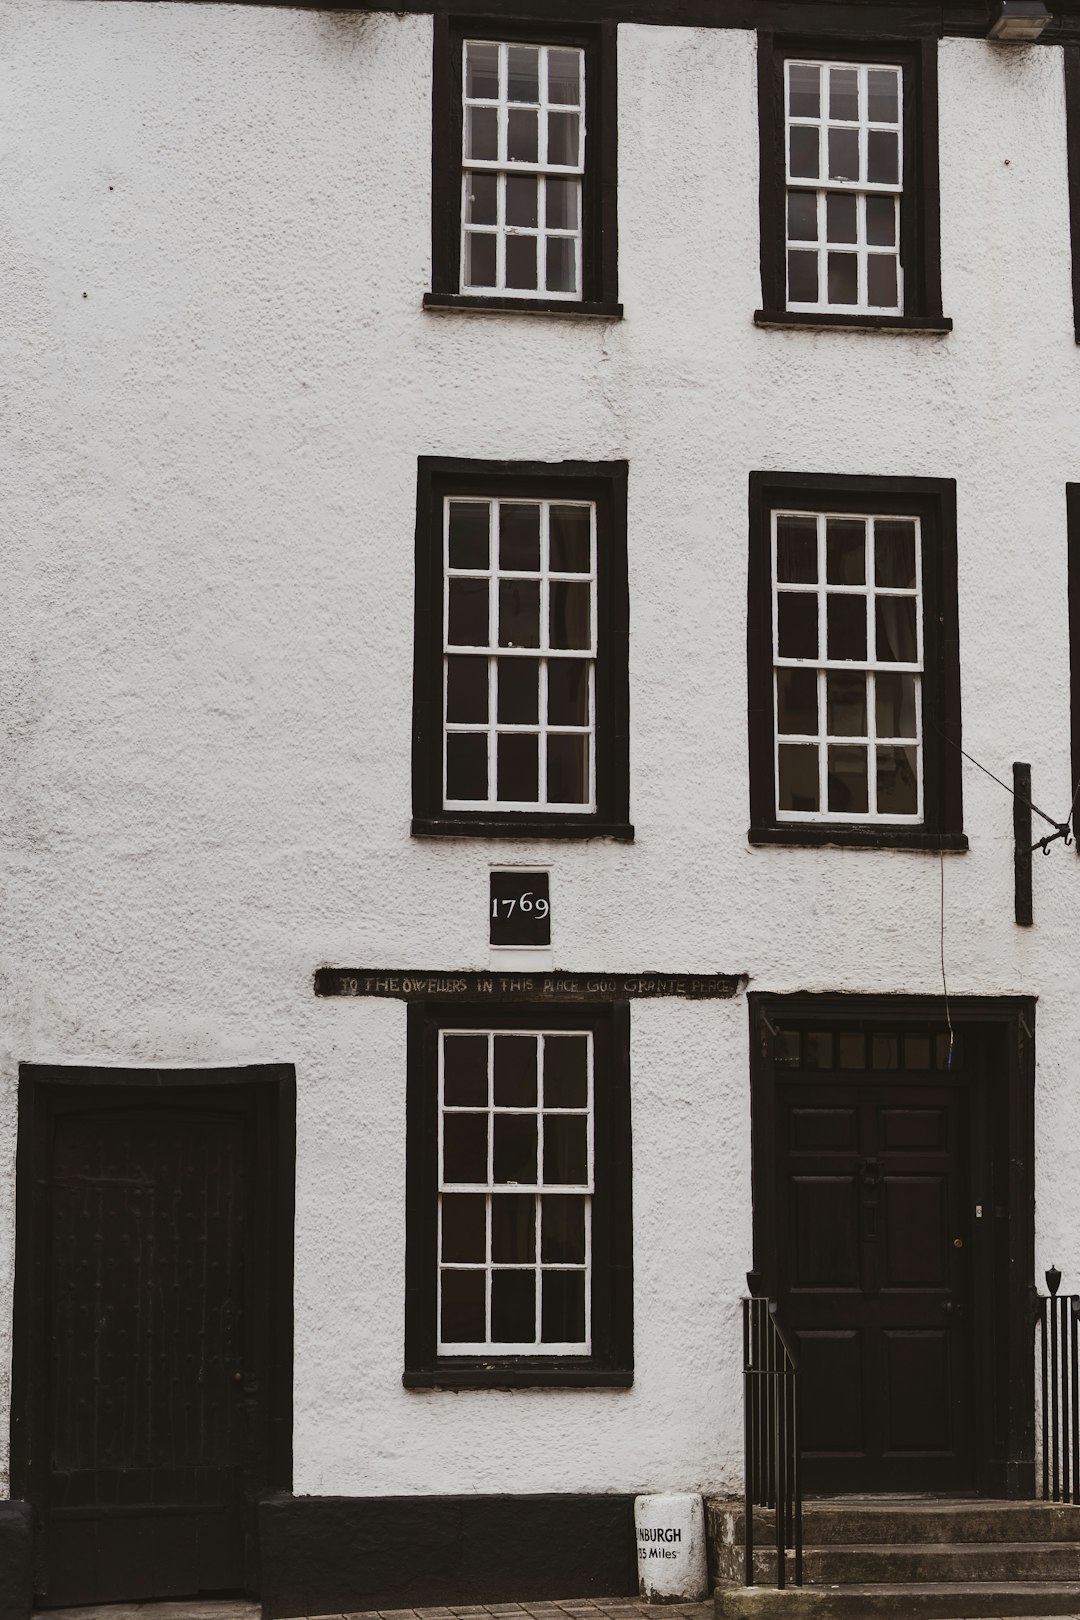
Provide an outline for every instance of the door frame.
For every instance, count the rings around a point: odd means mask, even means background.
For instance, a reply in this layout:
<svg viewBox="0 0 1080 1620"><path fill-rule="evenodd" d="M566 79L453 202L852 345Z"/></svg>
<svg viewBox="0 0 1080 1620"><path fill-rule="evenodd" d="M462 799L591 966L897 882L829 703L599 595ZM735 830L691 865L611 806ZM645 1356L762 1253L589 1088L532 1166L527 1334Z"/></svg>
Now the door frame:
<svg viewBox="0 0 1080 1620"><path fill-rule="evenodd" d="M980 1496L1028 1499L1034 1496L1035 1410L1034 1151L1035 997L949 997L948 1007L954 1027L985 1032L987 1052L997 1054L999 1071L970 1079L971 1170L989 1177L992 1160L1007 1166L1005 1218L973 1225L972 1309L975 1487ZM946 1020L944 997L753 992L749 993L754 1268L764 1293L775 1296L777 1243L775 1164L776 1109L772 1025L785 1018L841 1025L882 1025L891 1029Z"/></svg>
<svg viewBox="0 0 1080 1620"><path fill-rule="evenodd" d="M295 1202L296 1084L293 1065L141 1069L24 1063L19 1064L15 1263L10 1434L11 1496L29 1501L34 1509L35 1593L47 1574L43 1564L48 1458L34 1437L46 1431L49 1359L44 1353L49 1250L44 1218L48 1197L42 1172L49 1151L55 1087L162 1094L195 1088L243 1086L260 1094L272 1137L270 1163L264 1168L271 1218L267 1312L270 1324L270 1342L267 1348L267 1411L269 1438L265 1491L292 1491L294 1206Z"/></svg>

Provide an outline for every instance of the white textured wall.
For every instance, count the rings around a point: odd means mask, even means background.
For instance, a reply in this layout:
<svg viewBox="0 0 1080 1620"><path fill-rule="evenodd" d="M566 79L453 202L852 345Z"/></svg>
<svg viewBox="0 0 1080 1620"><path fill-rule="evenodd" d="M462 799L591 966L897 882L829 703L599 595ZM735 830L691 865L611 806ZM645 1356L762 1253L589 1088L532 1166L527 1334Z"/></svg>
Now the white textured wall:
<svg viewBox="0 0 1080 1620"><path fill-rule="evenodd" d="M0 526L0 1301L10 1297L17 1061L126 1063L295 1062L299 1082L295 1489L328 1493L620 1489L734 1483L739 1442L736 1302L751 1249L746 1002L633 1006L637 1380L631 1392L407 1393L402 1390L405 1008L395 1003L315 1002L310 977L316 964L486 967L486 868L533 853L552 865L558 967L747 971L755 988L937 992L940 863L931 854L748 848L745 713L746 486L750 468L954 476L959 480L961 650L966 744L1000 774L1030 759L1037 799L1064 816L1069 796L1064 482L1080 478L1080 361L1071 326L1061 53L947 40L940 49L943 284L951 337L759 331L755 43L750 33L623 27L620 33L621 326L421 312L429 271L431 19L214 5L0 2ZM417 842L408 837L414 468L417 456L629 458L633 847ZM954 993L1038 993L1039 1262L1079 1273L1077 859L1060 848L1036 867L1036 929L1012 925L1011 803L998 787L964 769L969 854L946 859L946 950ZM7 1305L0 1307L0 1367L8 1363Z"/></svg>

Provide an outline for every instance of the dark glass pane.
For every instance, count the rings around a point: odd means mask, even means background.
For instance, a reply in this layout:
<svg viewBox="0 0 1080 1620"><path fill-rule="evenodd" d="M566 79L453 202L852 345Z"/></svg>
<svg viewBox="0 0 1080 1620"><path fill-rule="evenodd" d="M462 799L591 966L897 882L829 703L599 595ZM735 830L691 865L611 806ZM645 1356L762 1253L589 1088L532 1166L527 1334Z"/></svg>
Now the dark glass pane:
<svg viewBox="0 0 1080 1620"><path fill-rule="evenodd" d="M829 76L830 91L829 102L829 115L831 119L856 122L859 118L859 78L857 69L843 67L832 67Z"/></svg>
<svg viewBox="0 0 1080 1620"><path fill-rule="evenodd" d="M512 572L540 572L540 507L535 504L516 504L502 503L499 510L499 565L502 570Z"/></svg>
<svg viewBox="0 0 1080 1620"><path fill-rule="evenodd" d="M497 244L495 234L468 232L466 238L465 285L472 287L492 288L497 284Z"/></svg>
<svg viewBox="0 0 1080 1620"><path fill-rule="evenodd" d="M495 1183L535 1184L536 1180L537 1162L537 1115L497 1114L493 1116L494 1135L493 1178Z"/></svg>
<svg viewBox="0 0 1080 1620"><path fill-rule="evenodd" d="M812 1030L805 1032L804 1039L805 1058L804 1066L809 1069L827 1070L834 1066L833 1034L829 1031Z"/></svg>
<svg viewBox="0 0 1080 1620"><path fill-rule="evenodd" d="M827 696L828 730L830 736L867 736L866 676L859 674L828 672L827 677Z"/></svg>
<svg viewBox="0 0 1080 1620"><path fill-rule="evenodd" d="M899 150L898 135L890 131L869 130L867 134L867 179L870 184L880 183L891 184L897 183L899 178Z"/></svg>
<svg viewBox="0 0 1080 1620"><path fill-rule="evenodd" d="M778 750L779 760L779 809L798 812L817 811L819 807L818 751L815 745L780 745Z"/></svg>
<svg viewBox="0 0 1080 1620"><path fill-rule="evenodd" d="M466 153L469 158L482 161L495 161L498 156L498 114L496 108L469 107L467 111L466 130Z"/></svg>
<svg viewBox="0 0 1080 1620"><path fill-rule="evenodd" d="M581 59L579 51L568 49L550 49L548 53L548 75L547 98L550 103L575 106L580 105L581 93Z"/></svg>
<svg viewBox="0 0 1080 1620"><path fill-rule="evenodd" d="M793 303L816 303L818 299L818 253L794 251L788 253L788 300Z"/></svg>
<svg viewBox="0 0 1080 1620"><path fill-rule="evenodd" d="M549 564L551 571L558 573L589 573L591 569L591 513L587 506L553 506L549 513L550 555Z"/></svg>
<svg viewBox="0 0 1080 1620"><path fill-rule="evenodd" d="M585 1332L585 1275L583 1271L549 1272L542 1273L542 1339L544 1343L582 1343Z"/></svg>
<svg viewBox="0 0 1080 1620"><path fill-rule="evenodd" d="M541 1245L542 1261L549 1263L571 1264L585 1261L585 1198L579 1195L563 1194L542 1197L541 1232Z"/></svg>
<svg viewBox="0 0 1080 1620"><path fill-rule="evenodd" d="M491 1312L492 1316L491 1339L493 1343L533 1343L535 1339L535 1273L532 1269L525 1271L493 1271L492 1277Z"/></svg>
<svg viewBox="0 0 1080 1620"><path fill-rule="evenodd" d="M818 65L791 63L788 69L788 109L791 116L817 118L820 114L820 69Z"/></svg>
<svg viewBox="0 0 1080 1620"><path fill-rule="evenodd" d="M788 191L788 239L803 241L816 241L818 236L817 215L817 195L810 192Z"/></svg>
<svg viewBox="0 0 1080 1620"><path fill-rule="evenodd" d="M585 1115L544 1114L544 1180L547 1185L569 1184L578 1185L586 1182L588 1173L587 1144L587 1120Z"/></svg>
<svg viewBox="0 0 1080 1620"><path fill-rule="evenodd" d="M451 801L486 800L488 796L488 744L486 734L460 733L446 733L446 797Z"/></svg>
<svg viewBox="0 0 1080 1620"><path fill-rule="evenodd" d="M828 750L828 807L830 811L849 814L866 813L868 809L867 751L866 747L830 746Z"/></svg>
<svg viewBox="0 0 1080 1620"><path fill-rule="evenodd" d="M443 1042L444 1100L447 1106L486 1107L488 1102L487 1068L488 1060L488 1040L486 1035L446 1035Z"/></svg>
<svg viewBox="0 0 1080 1620"><path fill-rule="evenodd" d="M572 292L576 290L576 244L572 238L550 237L546 241L546 289L551 292Z"/></svg>
<svg viewBox="0 0 1080 1620"><path fill-rule="evenodd" d="M534 111L515 108L511 108L508 113L507 144L507 159L512 162L516 161L533 163L537 162L538 146L538 114Z"/></svg>
<svg viewBox="0 0 1080 1620"><path fill-rule="evenodd" d="M486 722L488 718L488 662L485 658L467 657L450 657L447 661L447 720L453 722Z"/></svg>
<svg viewBox="0 0 1080 1620"><path fill-rule="evenodd" d="M931 1042L929 1036L919 1036L907 1035L904 1042L905 1054L905 1067L909 1069L921 1070L930 1069Z"/></svg>
<svg viewBox="0 0 1080 1620"><path fill-rule="evenodd" d="M857 200L854 195L842 193L830 193L826 200L827 241L831 243L855 243L857 239Z"/></svg>
<svg viewBox="0 0 1080 1620"><path fill-rule="evenodd" d="M451 502L449 508L448 541L449 567L456 569L485 570L489 567L489 521L490 509L487 503L467 502Z"/></svg>
<svg viewBox="0 0 1080 1620"><path fill-rule="evenodd" d="M499 583L499 645L505 647L520 647L537 648L539 643L540 589L539 582L502 578Z"/></svg>
<svg viewBox="0 0 1080 1620"><path fill-rule="evenodd" d="M831 128L828 132L829 178L833 180L845 180L855 182L859 181L859 135L857 130Z"/></svg>
<svg viewBox="0 0 1080 1620"><path fill-rule="evenodd" d="M442 1260L449 1261L484 1263L486 1259L486 1200L483 1194L465 1194L461 1195L443 1195L441 1202L442 1210Z"/></svg>
<svg viewBox="0 0 1080 1620"><path fill-rule="evenodd" d="M506 241L506 285L508 289L533 290L537 289L537 264L538 238L534 236L507 236Z"/></svg>
<svg viewBox="0 0 1080 1620"><path fill-rule="evenodd" d="M876 1070L893 1071L899 1067L899 1037L891 1034L876 1034L872 1037L871 1054L872 1067Z"/></svg>
<svg viewBox="0 0 1080 1620"><path fill-rule="evenodd" d="M560 649L586 649L592 645L591 605L592 593L590 584L555 580L550 583L550 647Z"/></svg>
<svg viewBox="0 0 1080 1620"><path fill-rule="evenodd" d="M450 645L467 646L487 646L489 641L489 580L474 578L452 578L448 583L448 640Z"/></svg>
<svg viewBox="0 0 1080 1620"><path fill-rule="evenodd" d="M917 735L916 676L883 671L875 676L876 696L876 729L879 737L913 738Z"/></svg>
<svg viewBox="0 0 1080 1620"><path fill-rule="evenodd" d="M817 553L817 523L815 518L807 516L783 516L776 519L777 547L777 580L786 583L816 583L818 574Z"/></svg>
<svg viewBox="0 0 1080 1620"><path fill-rule="evenodd" d="M524 45L509 45L508 50L508 98L509 102L537 104L540 100L539 87L539 51L537 47Z"/></svg>
<svg viewBox="0 0 1080 1620"><path fill-rule="evenodd" d="M538 709L539 661L531 658L504 658L498 660L497 678L498 682L497 714L500 724L538 724Z"/></svg>
<svg viewBox="0 0 1080 1620"><path fill-rule="evenodd" d="M536 734L504 733L499 735L497 742L497 799L502 802L516 802L535 803L539 796L538 759L538 739Z"/></svg>
<svg viewBox="0 0 1080 1620"><path fill-rule="evenodd" d="M555 179L549 177L546 181L546 224L549 229L577 230L579 224L580 210L580 181L573 179Z"/></svg>
<svg viewBox="0 0 1080 1620"><path fill-rule="evenodd" d="M547 801L552 804L583 804L589 800L589 740L586 736L550 733L547 740Z"/></svg>
<svg viewBox="0 0 1080 1620"><path fill-rule="evenodd" d="M835 304L854 304L858 302L858 263L856 254L830 252L827 256L828 264L828 302Z"/></svg>
<svg viewBox="0 0 1080 1620"><path fill-rule="evenodd" d="M512 1264L533 1262L535 1258L535 1197L530 1194L501 1194L492 1197L492 1259L495 1263Z"/></svg>
<svg viewBox="0 0 1080 1620"><path fill-rule="evenodd" d="M784 1067L795 1068L800 1067L800 1033L795 1030L778 1029L774 1039L774 1057L777 1064Z"/></svg>
<svg viewBox="0 0 1080 1620"><path fill-rule="evenodd" d="M443 1117L443 1178L445 1182L466 1184L487 1183L487 1139L488 1117L487 1113L473 1114L445 1113Z"/></svg>
<svg viewBox="0 0 1080 1620"><path fill-rule="evenodd" d="M495 44L468 42L466 49L466 94L469 99L499 100L499 47Z"/></svg>
<svg viewBox="0 0 1080 1620"><path fill-rule="evenodd" d="M917 751L914 747L888 746L877 748L877 780L878 808L880 812L901 815L916 815L918 810Z"/></svg>
<svg viewBox="0 0 1080 1620"><path fill-rule="evenodd" d="M894 123L899 122L899 71L894 69L871 69L868 74L868 117L871 122Z"/></svg>
<svg viewBox="0 0 1080 1620"><path fill-rule="evenodd" d="M484 1271L461 1271L443 1270L441 1276L442 1305L441 1310L441 1340L445 1343L482 1343L486 1341L485 1322L486 1279Z"/></svg>
<svg viewBox="0 0 1080 1620"><path fill-rule="evenodd" d="M588 1041L585 1035L547 1035L544 1042L544 1107L583 1108L587 1106L588 1095L587 1086Z"/></svg>
<svg viewBox="0 0 1080 1620"><path fill-rule="evenodd" d="M791 125L789 132L789 173L792 178L818 179L820 171L819 144L819 130L813 126Z"/></svg>
<svg viewBox="0 0 1080 1620"><path fill-rule="evenodd" d="M898 302L897 271L897 261L893 255L872 254L867 257L867 296L869 305L879 308L894 309Z"/></svg>
<svg viewBox="0 0 1080 1620"><path fill-rule="evenodd" d="M838 1067L842 1069L866 1069L866 1039L863 1033L850 1032L837 1034L837 1049Z"/></svg>
<svg viewBox="0 0 1080 1620"><path fill-rule="evenodd" d="M916 600L912 597L880 597L876 598L877 640L877 659L882 662L915 663L917 659Z"/></svg>
<svg viewBox="0 0 1080 1620"><path fill-rule="evenodd" d="M856 596L840 595L830 593L827 599L827 614L828 634L827 638L828 656L830 660L865 659L867 646L866 618L866 598L861 595Z"/></svg>
<svg viewBox="0 0 1080 1620"><path fill-rule="evenodd" d="M878 587L914 588L916 581L915 524L909 520L890 520L878 519L875 524L875 577Z"/></svg>
<svg viewBox="0 0 1080 1620"><path fill-rule="evenodd" d="M538 223L538 182L534 175L509 175L506 181L506 224L510 226L536 227Z"/></svg>
<svg viewBox="0 0 1080 1620"><path fill-rule="evenodd" d="M466 220L470 223L493 225L497 224L497 175L470 171L466 177Z"/></svg>
<svg viewBox="0 0 1080 1620"><path fill-rule="evenodd" d="M793 593L780 591L777 598L778 632L778 650L781 657L815 659L818 655L818 597L812 593Z"/></svg>
<svg viewBox="0 0 1080 1620"><path fill-rule="evenodd" d="M537 1042L535 1036L495 1035L494 1040L493 1073L495 1105L509 1107L535 1107L537 1102Z"/></svg>
<svg viewBox="0 0 1080 1620"><path fill-rule="evenodd" d="M576 166L579 161L579 143L580 117L579 113L548 112L548 163L554 166Z"/></svg>
<svg viewBox="0 0 1080 1620"><path fill-rule="evenodd" d="M780 668L776 670L777 693L777 730L779 734L816 735L818 730L818 677L814 670Z"/></svg>
<svg viewBox="0 0 1080 1620"><path fill-rule="evenodd" d="M548 697L548 722L552 725L587 725L589 721L589 665L587 661L576 659L550 659L547 665Z"/></svg>
<svg viewBox="0 0 1080 1620"><path fill-rule="evenodd" d="M896 246L896 201L892 195L869 195L866 200L867 241L871 246Z"/></svg>
<svg viewBox="0 0 1080 1620"><path fill-rule="evenodd" d="M855 585L865 583L866 524L862 520L828 519L826 527L826 549L827 579L829 583Z"/></svg>

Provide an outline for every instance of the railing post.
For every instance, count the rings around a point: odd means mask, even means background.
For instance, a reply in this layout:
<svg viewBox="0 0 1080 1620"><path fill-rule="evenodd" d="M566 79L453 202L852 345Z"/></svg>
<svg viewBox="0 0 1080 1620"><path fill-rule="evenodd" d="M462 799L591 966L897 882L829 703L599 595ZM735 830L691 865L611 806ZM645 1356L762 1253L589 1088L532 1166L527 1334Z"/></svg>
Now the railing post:
<svg viewBox="0 0 1080 1620"><path fill-rule="evenodd" d="M744 1473L744 1539L745 1583L747 1587L754 1585L753 1554L753 1512L755 1489L753 1446L753 1421L752 1404L754 1381L751 1346L751 1316L754 1301L748 1299L743 1301L744 1381Z"/></svg>
<svg viewBox="0 0 1080 1620"><path fill-rule="evenodd" d="M1074 1504L1080 1502L1080 1438L1080 1371L1078 1335L1078 1310L1080 1306L1080 1296L1071 1296L1069 1302L1070 1344L1070 1360L1072 1420L1072 1446L1073 1460L1072 1483L1072 1500Z"/></svg>
<svg viewBox="0 0 1080 1620"><path fill-rule="evenodd" d="M1049 1390L1049 1371L1047 1333L1047 1317L1050 1298L1040 1295L1040 1316L1039 1320L1041 1353L1041 1406L1042 1423L1041 1428L1042 1450L1042 1493L1044 1501L1049 1499L1049 1435L1048 1412Z"/></svg>

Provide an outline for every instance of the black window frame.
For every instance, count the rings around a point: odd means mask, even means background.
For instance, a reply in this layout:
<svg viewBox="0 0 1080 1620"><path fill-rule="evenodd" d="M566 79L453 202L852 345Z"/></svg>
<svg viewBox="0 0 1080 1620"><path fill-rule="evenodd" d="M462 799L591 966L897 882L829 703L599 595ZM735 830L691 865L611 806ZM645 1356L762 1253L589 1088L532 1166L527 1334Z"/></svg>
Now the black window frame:
<svg viewBox="0 0 1080 1620"><path fill-rule="evenodd" d="M755 323L764 326L948 332L954 323L942 314L938 129L937 36L907 40L784 35L761 29L758 34L758 82L760 154L760 225L762 308L755 312ZM904 120L903 149L905 184L901 207L900 259L904 275L904 312L898 315L832 312L792 311L787 309L785 251L786 196L784 66L795 56L830 62L875 62L904 69Z"/></svg>
<svg viewBox="0 0 1080 1620"><path fill-rule="evenodd" d="M1063 50L1070 227L1072 308L1075 343L1080 344L1080 45L1068 44Z"/></svg>
<svg viewBox="0 0 1080 1620"><path fill-rule="evenodd" d="M432 285L422 301L428 309L621 319L623 311L618 299L617 140L617 23L603 22L504 20L488 15L460 16L439 12L434 19L432 181ZM494 35L499 41L575 46L585 51L586 148L582 206L582 298L578 300L461 292L462 62L465 39L491 39Z"/></svg>
<svg viewBox="0 0 1080 1620"><path fill-rule="evenodd" d="M420 457L418 461L413 712L413 835L430 836L574 839L603 837L632 842L635 831L629 819L629 611L626 544L628 463L624 461L543 463ZM588 499L597 505L597 615L595 764L596 810L575 812L444 809L442 791L443 731L443 500L454 495L518 499Z"/></svg>
<svg viewBox="0 0 1080 1620"><path fill-rule="evenodd" d="M1080 483L1067 483L1066 488L1067 516L1067 589L1070 687L1070 771L1073 799L1073 814L1080 812ZM1080 841L1076 849L1080 855Z"/></svg>
<svg viewBox="0 0 1080 1620"><path fill-rule="evenodd" d="M588 1005L519 1003L495 1006L424 1001L409 1005L406 1149L406 1214L404 1386L411 1389L586 1387L629 1388L633 1382L633 1257L630 1089L630 1009L627 1001ZM450 1356L437 1354L436 1290L438 1181L438 1039L442 1029L507 1028L590 1030L594 1040L594 1191L592 1203L592 1352L586 1356Z"/></svg>
<svg viewBox="0 0 1080 1620"><path fill-rule="evenodd" d="M962 851L968 847L963 820L956 513L956 481L951 479L858 476L784 472L751 472L749 483L750 539L747 630L750 824L748 840L757 845L837 846ZM921 519L924 645L923 702L923 824L792 822L778 820L774 776L774 698L772 636L771 514L776 506L797 507L810 511L867 511L883 515L916 515Z"/></svg>

